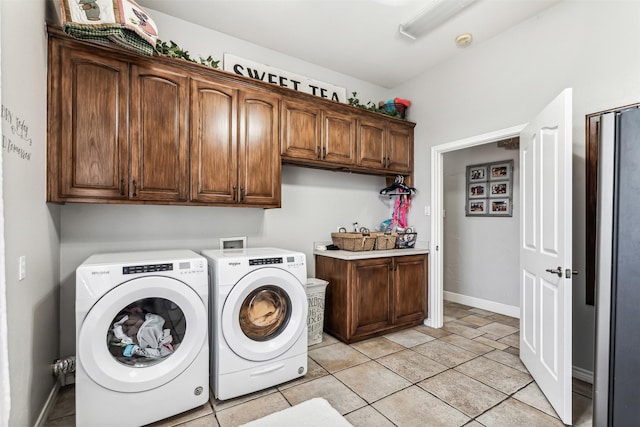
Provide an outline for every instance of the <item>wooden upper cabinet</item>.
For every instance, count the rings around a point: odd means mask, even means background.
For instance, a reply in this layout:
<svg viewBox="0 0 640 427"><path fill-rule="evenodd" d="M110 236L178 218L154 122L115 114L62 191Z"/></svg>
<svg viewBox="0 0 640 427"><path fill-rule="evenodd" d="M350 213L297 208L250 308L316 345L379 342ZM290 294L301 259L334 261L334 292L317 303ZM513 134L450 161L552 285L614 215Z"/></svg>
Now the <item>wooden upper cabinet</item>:
<svg viewBox="0 0 640 427"><path fill-rule="evenodd" d="M192 201L233 205L245 205L267 207L278 207L280 203L280 162L278 149L279 125L279 97L262 91L240 90L227 85L197 79L193 79L191 86L191 163Z"/></svg>
<svg viewBox="0 0 640 427"><path fill-rule="evenodd" d="M281 152L283 160L302 164L307 163L320 166L347 166L355 164L356 127L356 117L338 110L334 111L318 107L317 104L296 99L285 99L282 103L282 119Z"/></svg>
<svg viewBox="0 0 640 427"><path fill-rule="evenodd" d="M281 165L278 147L280 131L279 123L280 103L280 97L265 91L255 90L241 90L239 97L239 125L238 148L238 201L248 205L268 207L279 207L281 198Z"/></svg>
<svg viewBox="0 0 640 427"><path fill-rule="evenodd" d="M391 172L406 173L412 173L413 169L414 147L414 131L412 127L390 123L387 127L387 139L388 143L387 148L387 167Z"/></svg>
<svg viewBox="0 0 640 427"><path fill-rule="evenodd" d="M365 119L360 119L358 127L358 146L357 165L393 174L411 174L413 170L413 124L397 123L385 120L376 121Z"/></svg>
<svg viewBox="0 0 640 427"><path fill-rule="evenodd" d="M59 202L188 204L212 204L230 206L280 207L281 162L326 169L350 170L380 175L411 174L413 167L413 124L342 104L184 61L143 57L131 52L69 37L59 29L49 27L48 52L47 201Z"/></svg>
<svg viewBox="0 0 640 427"><path fill-rule="evenodd" d="M130 134L131 154L131 177L129 194L132 199L167 201L187 201L189 186L189 152L187 136L188 129L189 87L189 78L183 73L165 66L161 68L152 66L132 65L131 70Z"/></svg>
<svg viewBox="0 0 640 427"><path fill-rule="evenodd" d="M193 79L191 86L191 149L192 162L191 171L192 191L191 198L196 201L218 203L235 203L234 186L237 190L238 155L237 142L237 108L238 91L228 86L222 85L199 79Z"/></svg>
<svg viewBox="0 0 640 427"><path fill-rule="evenodd" d="M300 101L295 100L283 100L282 105L282 123L281 152L283 156L296 159L319 160L322 154L321 149L321 110L309 103Z"/></svg>
<svg viewBox="0 0 640 427"><path fill-rule="evenodd" d="M370 168L379 169L385 169L387 161L385 149L387 136L386 130L382 121L372 121L360 119L358 125L358 142L357 165Z"/></svg>
<svg viewBox="0 0 640 427"><path fill-rule="evenodd" d="M49 73L56 76L56 81L50 84L49 100L49 155L48 200L55 201L78 198L115 200L127 198L128 160L127 122L128 102L128 63L80 50L75 50L64 47L56 51L57 55L49 59Z"/></svg>
<svg viewBox="0 0 640 427"><path fill-rule="evenodd" d="M356 120L354 116L337 111L324 110L322 116L322 138L323 142L322 149L322 159L328 162L349 166L355 164L356 141Z"/></svg>

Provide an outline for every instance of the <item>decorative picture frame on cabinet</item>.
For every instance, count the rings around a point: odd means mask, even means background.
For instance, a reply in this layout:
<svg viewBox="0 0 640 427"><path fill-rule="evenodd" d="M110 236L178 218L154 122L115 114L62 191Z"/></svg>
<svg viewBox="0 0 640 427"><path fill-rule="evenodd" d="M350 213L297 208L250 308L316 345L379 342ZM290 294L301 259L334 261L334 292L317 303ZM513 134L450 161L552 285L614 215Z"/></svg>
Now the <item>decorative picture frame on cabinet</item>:
<svg viewBox="0 0 640 427"><path fill-rule="evenodd" d="M466 216L507 217L511 217L513 208L512 204L513 164L513 159L495 162L466 166Z"/></svg>

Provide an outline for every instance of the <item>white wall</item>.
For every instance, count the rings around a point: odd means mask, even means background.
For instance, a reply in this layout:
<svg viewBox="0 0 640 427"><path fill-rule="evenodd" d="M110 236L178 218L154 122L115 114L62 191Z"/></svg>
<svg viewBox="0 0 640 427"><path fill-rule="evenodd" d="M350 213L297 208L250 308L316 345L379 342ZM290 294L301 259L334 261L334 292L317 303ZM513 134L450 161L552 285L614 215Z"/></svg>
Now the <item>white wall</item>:
<svg viewBox="0 0 640 427"><path fill-rule="evenodd" d="M416 185L424 190L418 196L414 205L428 204L430 196L430 181L429 170L431 146L506 128L527 122L566 87L573 87L573 213L573 256L575 269L584 271L585 223L585 115L591 113L640 101L640 57L637 53L637 41L640 37L640 1L565 1L481 45L471 45L457 58L434 68L418 78L403 85L398 89L412 93L412 119L420 124L416 128ZM594 309L585 304L584 274L574 278L573 329L573 345L574 365L589 371L593 369ZM419 233L430 233L427 223L417 221Z"/></svg>
<svg viewBox="0 0 640 427"><path fill-rule="evenodd" d="M58 357L58 346L59 208L45 204L46 164L46 66L45 0L5 0L1 2L2 60L2 107L3 165L7 301L11 407L9 425L33 425L54 382L49 365ZM26 278L18 281L18 260L21 255L26 257Z"/></svg>
<svg viewBox="0 0 640 427"><path fill-rule="evenodd" d="M512 307L512 311L519 307L519 226L520 221L519 200L519 167L518 150L507 150L497 147L496 142L445 153L443 157L443 173L444 207L446 214L444 221L444 238L443 277L444 291L467 297L475 298ZM465 209L467 188L466 173L466 165L513 160L514 166L512 188L512 217L467 217Z"/></svg>

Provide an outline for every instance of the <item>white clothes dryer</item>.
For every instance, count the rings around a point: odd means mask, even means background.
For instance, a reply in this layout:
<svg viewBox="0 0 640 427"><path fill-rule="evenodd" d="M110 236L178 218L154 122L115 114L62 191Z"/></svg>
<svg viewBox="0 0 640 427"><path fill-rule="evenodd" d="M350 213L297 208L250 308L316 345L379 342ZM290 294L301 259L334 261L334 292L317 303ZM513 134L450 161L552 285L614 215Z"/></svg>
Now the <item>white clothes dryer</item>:
<svg viewBox="0 0 640 427"><path fill-rule="evenodd" d="M76 269L76 425L81 426L108 425L139 426L172 416L206 403L209 397L208 386L209 371L208 334L208 284L206 259L192 251L186 250L97 254L90 257Z"/></svg>
<svg viewBox="0 0 640 427"><path fill-rule="evenodd" d="M306 260L304 254L275 248L250 248L246 249L205 250L201 253L208 259L210 280L210 313L211 387L216 398L224 400L261 390L303 376L307 371L307 318L308 304L305 287L306 279Z"/></svg>

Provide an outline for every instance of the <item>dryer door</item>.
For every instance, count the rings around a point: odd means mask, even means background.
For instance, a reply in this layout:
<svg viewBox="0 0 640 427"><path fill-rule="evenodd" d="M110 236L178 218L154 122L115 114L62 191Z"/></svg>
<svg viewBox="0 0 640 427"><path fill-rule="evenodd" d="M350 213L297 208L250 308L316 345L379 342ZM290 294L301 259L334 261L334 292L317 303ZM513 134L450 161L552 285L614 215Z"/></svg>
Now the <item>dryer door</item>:
<svg viewBox="0 0 640 427"><path fill-rule="evenodd" d="M120 392L138 392L152 389L167 383L179 375L189 366L202 350L207 340L207 315L206 304L192 288L179 280L163 276L144 276L123 283L107 293L95 303L83 321L77 339L77 351L78 359L91 379L105 388Z"/></svg>
<svg viewBox="0 0 640 427"><path fill-rule="evenodd" d="M250 361L266 361L281 355L295 344L303 332L306 334L308 304L304 285L294 276L285 270L267 267L252 271L241 279L232 289L225 300L222 312L221 326L225 341L238 356Z"/></svg>

